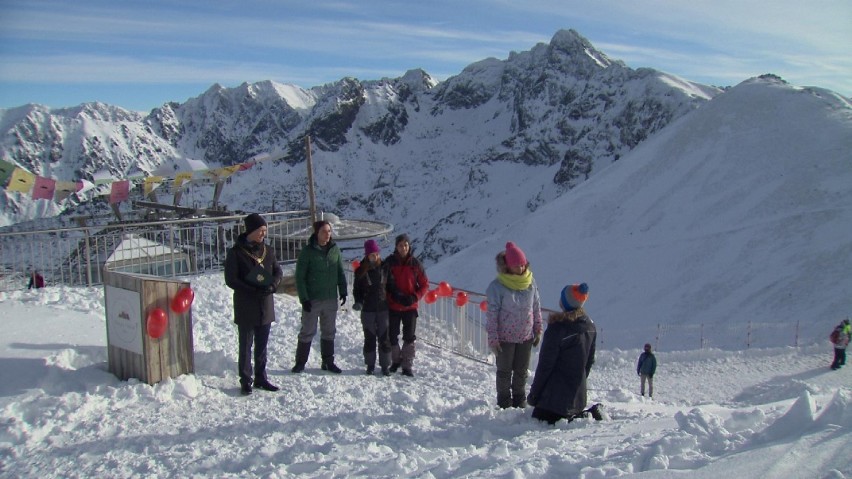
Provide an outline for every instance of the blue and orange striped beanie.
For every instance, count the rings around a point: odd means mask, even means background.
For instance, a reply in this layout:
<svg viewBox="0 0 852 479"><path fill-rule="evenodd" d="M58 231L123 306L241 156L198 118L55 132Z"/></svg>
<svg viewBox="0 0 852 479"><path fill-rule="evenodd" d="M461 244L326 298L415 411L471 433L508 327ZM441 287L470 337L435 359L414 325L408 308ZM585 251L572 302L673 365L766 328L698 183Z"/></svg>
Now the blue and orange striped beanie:
<svg viewBox="0 0 852 479"><path fill-rule="evenodd" d="M562 290L559 303L563 311L572 311L583 306L589 295L588 293L589 289L586 283L568 285Z"/></svg>

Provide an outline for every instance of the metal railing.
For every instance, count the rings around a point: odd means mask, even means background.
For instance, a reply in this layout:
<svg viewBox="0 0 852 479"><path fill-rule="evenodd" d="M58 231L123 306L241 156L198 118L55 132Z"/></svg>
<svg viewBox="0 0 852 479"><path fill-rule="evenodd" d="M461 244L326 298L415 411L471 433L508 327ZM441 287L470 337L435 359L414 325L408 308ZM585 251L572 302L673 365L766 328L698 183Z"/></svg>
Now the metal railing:
<svg viewBox="0 0 852 479"><path fill-rule="evenodd" d="M450 296L439 296L432 304L422 301L418 309L422 318L418 323L417 336L427 343L440 348L448 350L465 357L485 363L493 363L493 356L488 346L486 327L486 314L480 304L485 298L484 294L463 290L454 290ZM464 292L468 296L460 307L456 296L460 292ZM439 286L435 283L430 283L435 289Z"/></svg>
<svg viewBox="0 0 852 479"><path fill-rule="evenodd" d="M39 271L47 284L92 285L102 284L102 273L104 269L169 277L176 277L221 270L228 249L243 230L243 215L142 222L131 222L102 225L20 232L0 232L0 289L7 290L24 288L32 271ZM310 219L305 210L263 214L268 223L270 232L267 240L281 262L292 258L305 242L305 232L310 230Z"/></svg>
<svg viewBox="0 0 852 479"><path fill-rule="evenodd" d="M0 291L26 288L32 270L42 273L47 285L59 283L90 286L101 284L103 269L176 277L222 270L227 250L242 230L242 216L174 220L146 223L128 223L36 231L0 233ZM769 323L745 321L728 324L697 325L660 323L650 328L628 327L610 327L605 319L595 318L593 310L591 314L597 325L599 348L638 348L645 342L652 342L658 350L741 349L788 346L797 347L826 341L827 334L841 318L812 318L804 326L797 321L780 320ZM424 342L480 362L494 363L487 342L486 313L480 306L485 294L456 289L450 296L439 296L432 304L421 301L417 336ZM305 210L264 214L269 225L268 242L281 262L293 261L310 233L310 220ZM456 296L460 290L467 294L467 301L459 307ZM351 269L346 268L350 287L352 283ZM542 310L544 323L551 310ZM431 282L432 290L439 285Z"/></svg>

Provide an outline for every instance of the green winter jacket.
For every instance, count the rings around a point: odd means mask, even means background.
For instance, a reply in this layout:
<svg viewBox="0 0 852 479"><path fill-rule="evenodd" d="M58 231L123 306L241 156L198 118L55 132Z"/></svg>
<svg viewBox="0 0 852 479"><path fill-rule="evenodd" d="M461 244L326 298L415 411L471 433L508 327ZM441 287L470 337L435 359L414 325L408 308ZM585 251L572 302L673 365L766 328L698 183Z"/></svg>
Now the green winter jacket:
<svg viewBox="0 0 852 479"><path fill-rule="evenodd" d="M315 233L310 238L308 243L301 251L297 259L295 276L298 295L300 302L325 300L341 298L347 296L347 285L344 273L340 249L332 239L326 248L319 247Z"/></svg>

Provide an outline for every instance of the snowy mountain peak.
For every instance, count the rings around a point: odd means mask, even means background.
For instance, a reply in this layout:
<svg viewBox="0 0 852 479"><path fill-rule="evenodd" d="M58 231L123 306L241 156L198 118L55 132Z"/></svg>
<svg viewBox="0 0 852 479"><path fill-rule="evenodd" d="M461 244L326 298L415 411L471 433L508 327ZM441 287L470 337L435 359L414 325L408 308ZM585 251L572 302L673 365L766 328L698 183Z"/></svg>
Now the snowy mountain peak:
<svg viewBox="0 0 852 479"><path fill-rule="evenodd" d="M414 91L419 91L428 90L436 86L439 82L425 71L421 69L412 69L407 71L406 71L404 75L400 77L399 81L409 86Z"/></svg>
<svg viewBox="0 0 852 479"><path fill-rule="evenodd" d="M560 54L566 55L574 61L578 61L585 56L592 60L601 68L606 68L613 64L613 61L609 59L606 55L599 51L584 37L571 28L570 30L560 30L553 36L549 45L549 50L552 56L556 56Z"/></svg>

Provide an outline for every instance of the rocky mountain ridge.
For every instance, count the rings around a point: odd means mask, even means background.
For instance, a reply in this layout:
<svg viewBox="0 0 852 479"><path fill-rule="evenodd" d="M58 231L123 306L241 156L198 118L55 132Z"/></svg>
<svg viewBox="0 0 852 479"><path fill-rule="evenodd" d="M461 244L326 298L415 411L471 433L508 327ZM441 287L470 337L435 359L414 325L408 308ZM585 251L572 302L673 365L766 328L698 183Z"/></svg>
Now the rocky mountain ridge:
<svg viewBox="0 0 852 479"><path fill-rule="evenodd" d="M146 115L99 103L53 110L35 105L0 111L2 158L35 174L60 180L88 179L98 172L107 172L115 178L183 169L186 159L204 160L211 168L236 164L258 155L275 152L280 158L234 176L221 201L233 210L297 209L307 205L304 136L312 136L316 189L321 207L344 217L375 217L395 224L398 231L409 231L427 262L456 251L478 235L487 234L557 198L613 162L672 121L696 109L721 91L717 88L697 84L650 69L633 69L606 56L574 30L557 31L549 44L539 44L524 52L512 52L506 60L486 59L466 67L461 73L439 83L423 70L411 70L399 78L364 81L350 78L308 89L268 81L228 88L217 85L183 103L168 103ZM0 197L0 210L6 225L33 218L34 211L60 212L64 207L33 209L31 199L9 192ZM208 194L199 189L195 201L205 202Z"/></svg>

